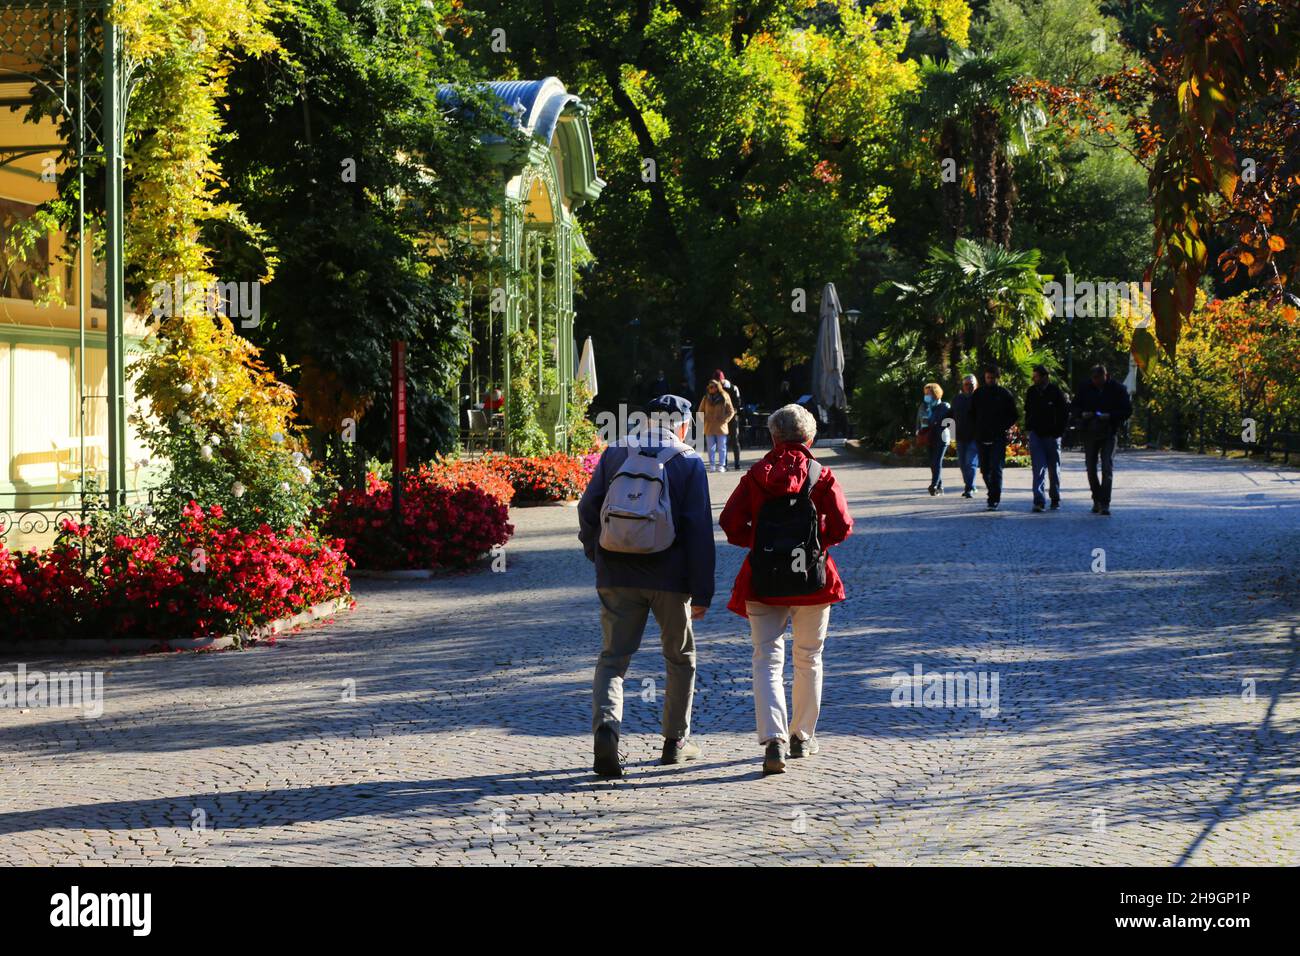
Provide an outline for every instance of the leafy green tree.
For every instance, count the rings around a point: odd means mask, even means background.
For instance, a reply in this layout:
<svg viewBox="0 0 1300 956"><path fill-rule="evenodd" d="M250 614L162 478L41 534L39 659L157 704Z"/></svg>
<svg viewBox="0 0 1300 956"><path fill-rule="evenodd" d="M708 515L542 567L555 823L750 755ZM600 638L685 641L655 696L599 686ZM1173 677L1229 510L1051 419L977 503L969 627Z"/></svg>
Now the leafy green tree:
<svg viewBox="0 0 1300 956"><path fill-rule="evenodd" d="M391 341L407 341L409 448L415 458L447 450L455 439L455 411L448 399L457 380L466 345L457 280L483 264L464 232L468 211L489 208L497 180L479 137L503 127L494 107L479 94L445 34L451 22L466 30L472 21L453 0L298 0L273 28L281 51L276 57L238 66L231 78L226 124L229 134L220 155L227 185L223 193L263 230L259 242L240 232L214 228L213 237L227 275L254 276L274 264L274 278L263 291L261 324L252 334L282 357L286 375L300 365L304 403L321 433L337 441L342 417L360 418L357 440L369 451L387 454L391 418L389 380ZM469 109L446 112L435 101L440 83L459 83Z"/></svg>
<svg viewBox="0 0 1300 956"><path fill-rule="evenodd" d="M771 396L785 367L808 358L816 338L817 289L847 274L864 241L889 223L888 194L883 186L892 102L915 83L916 65L905 56L906 44L917 22L937 29L956 42L965 42L970 10L963 0L806 3L794 1L725 4L647 0L625 5L583 0L560 4L486 0L475 5L485 26L458 43L486 75L505 78L557 75L589 103L601 174L609 183L599 201L584 209L584 233L597 259L579 286L578 320L595 336L604 369L630 389L635 373L665 367L675 347L691 338L702 366L747 352L746 364L760 368ZM629 350L600 351L604 343L623 345L632 319L639 319L646 369L632 369ZM492 28L504 31L505 51L492 42Z"/></svg>
<svg viewBox="0 0 1300 956"><path fill-rule="evenodd" d="M988 53L956 50L948 60L923 59L919 88L903 100L903 127L917 141L929 145L934 153L931 174L941 183L947 240L963 234L963 191L974 194L972 233L983 241L1010 246L1013 211L1017 195L1013 162L1033 150L1036 135L1046 124L1046 113L1032 100L1015 95L1014 83L1023 73L1021 59L1003 50Z"/></svg>
<svg viewBox="0 0 1300 956"><path fill-rule="evenodd" d="M1076 86L1088 83L1100 76L1121 69L1125 64L1125 48L1122 38L1123 24L1103 11L1101 0L991 0L986 16L977 20L972 29L973 43L977 48L995 50L1020 62L1027 74L1045 82L1065 86Z"/></svg>
<svg viewBox="0 0 1300 956"><path fill-rule="evenodd" d="M1140 279L1149 257L1151 229L1145 170L1134 154L1132 136L1078 129L1058 121L1073 92L1126 63L1124 26L1095 0L993 0L972 24L972 53L923 60L919 89L903 99L902 173L889 182L893 220L879 249L868 249L861 271L873 281L915 282L936 237L945 244L963 232L1013 248L1041 250L1040 269L1061 276L1071 272L1079 279L1128 282ZM1055 316L1045 324L1038 347L1055 356L1115 362L1127 353L1127 343L1108 316ZM931 324L920 328L931 361L961 350L965 343L943 341L944 328ZM975 160L975 116L997 117L988 127L983 158ZM952 156L962 175L940 177L942 158ZM1101 110L1094 119L1118 124L1122 118ZM890 315L890 327L905 327L907 316Z"/></svg>

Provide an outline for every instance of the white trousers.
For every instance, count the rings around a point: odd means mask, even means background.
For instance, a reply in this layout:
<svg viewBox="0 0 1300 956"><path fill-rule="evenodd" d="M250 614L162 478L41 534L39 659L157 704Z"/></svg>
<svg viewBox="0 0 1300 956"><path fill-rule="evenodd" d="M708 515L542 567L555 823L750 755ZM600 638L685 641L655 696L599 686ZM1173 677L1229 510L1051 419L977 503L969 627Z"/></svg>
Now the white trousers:
<svg viewBox="0 0 1300 956"><path fill-rule="evenodd" d="M779 606L750 601L746 603L753 644L753 689L757 730L760 743L765 744L773 740L785 742L794 737L805 740L813 736L820 711L823 673L822 654L829 620L830 604L806 606ZM788 721L783 674L784 668L784 637L787 623L793 619L793 721Z"/></svg>

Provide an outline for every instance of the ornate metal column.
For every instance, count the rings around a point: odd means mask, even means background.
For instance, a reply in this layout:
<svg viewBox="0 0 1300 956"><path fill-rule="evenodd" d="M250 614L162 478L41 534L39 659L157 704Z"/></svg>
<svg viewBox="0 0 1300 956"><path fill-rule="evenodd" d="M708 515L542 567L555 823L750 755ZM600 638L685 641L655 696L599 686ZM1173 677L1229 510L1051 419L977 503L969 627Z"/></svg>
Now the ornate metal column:
<svg viewBox="0 0 1300 956"><path fill-rule="evenodd" d="M519 327L524 295L521 279L523 244L523 203L518 200L507 198L502 205L502 225L501 232L502 268L501 281L505 296L505 313L503 320L501 345L503 360L505 407L507 411L504 424L506 448L511 449L512 440L508 410L513 408L513 373L510 344L511 336Z"/></svg>
<svg viewBox="0 0 1300 956"><path fill-rule="evenodd" d="M120 40L117 28L108 15L111 0L105 0L105 17L103 23L103 143L106 167L105 209L106 213L106 294L108 389L107 430L108 454L108 492L112 505L123 504L126 486L124 313L123 210L123 146L125 93L127 77L121 59Z"/></svg>
<svg viewBox="0 0 1300 956"><path fill-rule="evenodd" d="M574 377L576 361L573 322L572 228L569 223L561 221L556 224L554 238L554 248L556 275L555 286L559 364L559 378L561 394L561 422L563 450L570 451L568 444L569 428L568 411L574 387Z"/></svg>

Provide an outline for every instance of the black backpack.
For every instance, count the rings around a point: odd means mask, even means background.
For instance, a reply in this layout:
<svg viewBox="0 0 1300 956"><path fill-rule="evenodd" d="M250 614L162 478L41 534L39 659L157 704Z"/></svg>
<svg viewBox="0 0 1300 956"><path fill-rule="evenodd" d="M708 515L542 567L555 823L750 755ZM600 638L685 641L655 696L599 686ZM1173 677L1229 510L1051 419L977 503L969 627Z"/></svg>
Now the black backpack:
<svg viewBox="0 0 1300 956"><path fill-rule="evenodd" d="M820 545L818 512L811 499L811 492L821 473L821 465L809 455L808 473L804 483L798 492L770 499L761 506L755 525L754 543L750 553L751 584L754 595L761 599L769 599L810 595L822 590L826 583L826 556Z"/></svg>

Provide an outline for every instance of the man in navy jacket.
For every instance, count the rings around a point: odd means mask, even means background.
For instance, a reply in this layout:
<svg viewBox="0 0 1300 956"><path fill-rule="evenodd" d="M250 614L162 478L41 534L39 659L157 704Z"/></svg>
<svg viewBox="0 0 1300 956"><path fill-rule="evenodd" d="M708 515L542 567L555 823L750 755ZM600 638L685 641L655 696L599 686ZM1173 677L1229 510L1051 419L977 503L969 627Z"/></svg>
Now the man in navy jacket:
<svg viewBox="0 0 1300 956"><path fill-rule="evenodd" d="M1109 515L1113 480L1113 460L1119 427L1132 415L1131 399L1124 385L1110 378L1108 370L1102 364L1092 368L1090 380L1081 387L1073 405L1083 439L1086 467L1093 500L1092 513ZM1096 475L1100 463L1101 479Z"/></svg>
<svg viewBox="0 0 1300 956"><path fill-rule="evenodd" d="M662 718L664 745L661 763L673 764L699 756L699 747L688 739L696 666L692 621L703 617L713 599L715 562L713 523L707 477L703 462L696 452L687 448L663 465L669 490L675 540L665 551L648 554L611 553L600 546L601 510L609 485L628 455L629 447L659 447L682 442L691 424L691 402L670 394L653 399L644 409L651 420L636 434L604 451L578 506L579 536L588 559L596 564L596 589L601 602L602 648L593 679L594 772L614 778L623 775L617 752L623 709L622 683L633 653L638 649L651 612L659 625L667 675Z"/></svg>
<svg viewBox="0 0 1300 956"><path fill-rule="evenodd" d="M1068 425L1069 405L1063 390L1050 380L1050 374L1044 365L1034 365L1032 374L1033 382L1025 393L1025 428L1028 433L1031 456L1033 499L1033 511L1040 514L1045 510L1049 494L1052 511L1060 508L1059 470L1061 439Z"/></svg>

